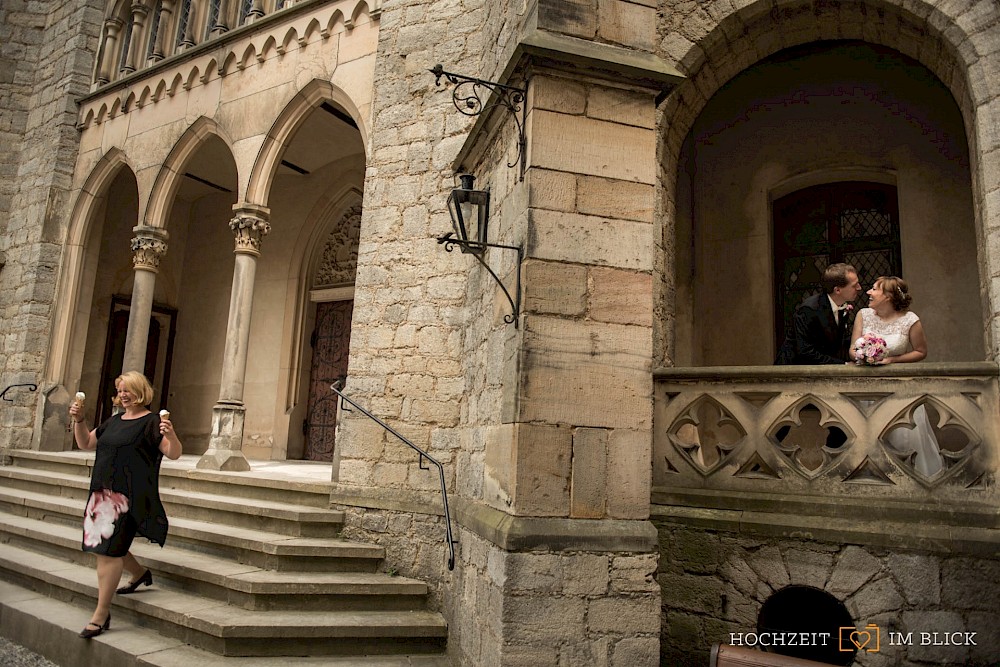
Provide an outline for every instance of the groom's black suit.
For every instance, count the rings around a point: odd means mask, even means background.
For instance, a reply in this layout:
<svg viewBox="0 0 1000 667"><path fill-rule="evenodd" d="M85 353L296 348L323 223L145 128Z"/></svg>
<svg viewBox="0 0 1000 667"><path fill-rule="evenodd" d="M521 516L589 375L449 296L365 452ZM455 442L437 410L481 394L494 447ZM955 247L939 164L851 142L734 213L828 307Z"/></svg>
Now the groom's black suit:
<svg viewBox="0 0 1000 667"><path fill-rule="evenodd" d="M847 354L851 333L846 310L841 312L840 323L837 323L827 294L822 293L806 298L796 309L791 327L774 363L780 365L831 364L843 364L849 359Z"/></svg>

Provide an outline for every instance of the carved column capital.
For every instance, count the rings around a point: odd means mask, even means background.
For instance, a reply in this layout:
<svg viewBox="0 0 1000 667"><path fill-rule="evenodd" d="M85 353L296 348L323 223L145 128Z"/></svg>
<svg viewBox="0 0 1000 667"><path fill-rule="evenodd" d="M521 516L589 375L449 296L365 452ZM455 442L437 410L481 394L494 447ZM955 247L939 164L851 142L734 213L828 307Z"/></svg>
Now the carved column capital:
<svg viewBox="0 0 1000 667"><path fill-rule="evenodd" d="M146 270L154 273L158 271L159 261L167 252L166 232L158 228L144 227L137 227L133 229L137 234L131 241L130 247L133 253L133 267L137 270Z"/></svg>
<svg viewBox="0 0 1000 667"><path fill-rule="evenodd" d="M125 24L125 22L116 17L112 17L105 20L104 24L109 37L116 37L118 33Z"/></svg>
<svg viewBox="0 0 1000 667"><path fill-rule="evenodd" d="M260 247L263 237L269 233L271 228L269 222L262 216L254 212L244 211L238 211L228 224L235 235L235 254L251 254L256 256L260 255Z"/></svg>

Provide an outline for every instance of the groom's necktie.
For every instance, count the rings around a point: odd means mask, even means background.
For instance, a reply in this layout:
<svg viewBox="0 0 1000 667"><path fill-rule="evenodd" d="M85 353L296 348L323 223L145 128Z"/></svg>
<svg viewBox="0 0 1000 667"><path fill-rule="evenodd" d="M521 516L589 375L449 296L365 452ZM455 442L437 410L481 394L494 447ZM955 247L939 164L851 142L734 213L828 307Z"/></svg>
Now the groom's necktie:
<svg viewBox="0 0 1000 667"><path fill-rule="evenodd" d="M846 318L848 311L847 306L840 306L836 311L835 315L835 319L838 325L842 325L846 322Z"/></svg>

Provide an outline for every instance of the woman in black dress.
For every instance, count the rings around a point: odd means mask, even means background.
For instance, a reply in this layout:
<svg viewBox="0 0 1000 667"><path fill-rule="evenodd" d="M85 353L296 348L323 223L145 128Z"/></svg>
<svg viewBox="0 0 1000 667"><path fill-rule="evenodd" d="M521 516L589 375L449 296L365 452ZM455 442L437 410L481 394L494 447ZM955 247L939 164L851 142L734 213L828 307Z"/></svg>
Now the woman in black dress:
<svg viewBox="0 0 1000 667"><path fill-rule="evenodd" d="M158 494L158 475L162 455L175 460L182 454L182 446L168 418L161 418L147 410L154 394L149 381L140 373L132 371L119 376L115 382L117 393L113 403L125 411L111 417L94 430L88 430L80 404L74 403L70 408L76 442L82 450L97 449L84 523L83 550L95 553L97 560L98 602L90 622L79 635L85 639L97 636L110 627L111 601L124 569L130 573L133 582L116 590L121 593L132 593L140 584L151 585L151 573L141 566L129 550L136 533L163 546L169 525Z"/></svg>

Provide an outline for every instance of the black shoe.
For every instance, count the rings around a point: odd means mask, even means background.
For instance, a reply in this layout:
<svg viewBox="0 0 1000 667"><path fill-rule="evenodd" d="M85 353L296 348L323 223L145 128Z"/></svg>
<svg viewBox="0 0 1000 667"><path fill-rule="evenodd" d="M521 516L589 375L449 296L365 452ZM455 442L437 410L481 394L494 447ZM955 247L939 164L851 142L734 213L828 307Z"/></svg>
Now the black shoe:
<svg viewBox="0 0 1000 667"><path fill-rule="evenodd" d="M79 637L89 639L97 636L101 634L110 627L111 616L110 611L103 625L99 625L92 622L87 624L87 626L80 632Z"/></svg>
<svg viewBox="0 0 1000 667"><path fill-rule="evenodd" d="M142 585L149 586L153 584L151 572L148 568L145 573L140 577L134 580L130 584L117 588L115 593L122 594L130 594L136 591L139 586Z"/></svg>

